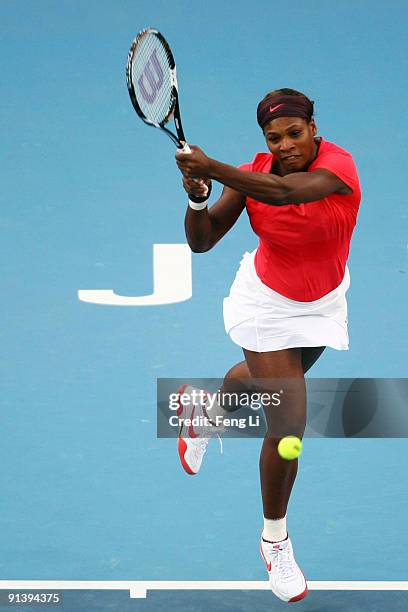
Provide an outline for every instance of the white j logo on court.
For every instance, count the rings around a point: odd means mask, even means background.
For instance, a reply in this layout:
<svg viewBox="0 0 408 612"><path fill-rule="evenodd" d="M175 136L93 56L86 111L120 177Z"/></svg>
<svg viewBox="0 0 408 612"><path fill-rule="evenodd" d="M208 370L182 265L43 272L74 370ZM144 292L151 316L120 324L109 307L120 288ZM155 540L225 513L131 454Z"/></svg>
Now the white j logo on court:
<svg viewBox="0 0 408 612"><path fill-rule="evenodd" d="M170 304L185 301L192 297L192 275L191 250L187 244L153 244L153 294L141 296L122 296L115 293L112 289L96 290L78 290L78 297L80 301L98 304L120 306L148 306Z"/></svg>

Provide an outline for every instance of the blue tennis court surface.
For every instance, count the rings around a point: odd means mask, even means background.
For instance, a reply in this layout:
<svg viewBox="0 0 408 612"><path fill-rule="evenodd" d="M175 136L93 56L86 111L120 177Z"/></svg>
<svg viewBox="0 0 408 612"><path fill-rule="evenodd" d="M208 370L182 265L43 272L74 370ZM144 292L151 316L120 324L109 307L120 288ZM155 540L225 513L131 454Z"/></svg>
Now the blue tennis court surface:
<svg viewBox="0 0 408 612"><path fill-rule="evenodd" d="M250 161L256 151L266 150L255 117L256 104L268 90L286 86L301 90L314 99L319 134L352 152L360 173L364 196L350 256L350 352L326 351L310 375L322 378L403 378L407 376L408 216L406 205L406 117L408 44L406 34L407 2L300 1L209 2L120 1L18 0L0 3L2 76L0 228L2 298L1 302L0 575L1 581L265 581L266 574L257 546L263 519L258 481L259 440L225 440L223 455L213 440L200 476L189 478L180 469L174 440L156 438L156 378L219 378L243 356L224 334L221 306L243 252L257 246L245 215L212 252L192 255L192 298L165 305L110 305L81 301L77 292L109 290L128 298L153 294L153 245L185 245L183 221L186 201L169 139L142 124L130 106L124 76L127 50L140 28L154 25L168 37L177 61L183 122L188 140L213 157L235 165ZM408 581L407 440L402 438L367 439L307 438L288 514L288 525L298 561L311 581ZM129 591L66 590L59 610L278 610L285 606L267 591L182 591L151 591L144 600L130 598ZM407 610L405 591L313 591L297 609L314 611ZM180 268L173 266L167 278L179 279Z"/></svg>

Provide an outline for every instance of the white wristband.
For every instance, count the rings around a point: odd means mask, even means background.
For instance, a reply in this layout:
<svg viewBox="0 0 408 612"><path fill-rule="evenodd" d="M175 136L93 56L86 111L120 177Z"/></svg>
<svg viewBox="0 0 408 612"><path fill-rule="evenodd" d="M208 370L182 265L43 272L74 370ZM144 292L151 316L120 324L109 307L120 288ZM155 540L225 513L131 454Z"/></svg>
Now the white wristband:
<svg viewBox="0 0 408 612"><path fill-rule="evenodd" d="M193 209L198 211L206 208L208 204L208 199L200 203L194 202L189 199L188 202L189 207L190 207Z"/></svg>

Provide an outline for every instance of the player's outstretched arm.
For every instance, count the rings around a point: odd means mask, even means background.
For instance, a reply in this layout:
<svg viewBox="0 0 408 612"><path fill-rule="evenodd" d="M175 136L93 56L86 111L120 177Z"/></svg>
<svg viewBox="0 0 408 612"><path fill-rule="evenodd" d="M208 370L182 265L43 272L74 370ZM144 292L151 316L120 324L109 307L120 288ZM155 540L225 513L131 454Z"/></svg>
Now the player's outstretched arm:
<svg viewBox="0 0 408 612"><path fill-rule="evenodd" d="M177 164L185 177L199 176L209 179L214 179L223 184L260 202L279 206L289 204L297 204L315 201L334 193L340 193L344 194L351 193L351 189L333 173L325 169L318 168L312 172L302 172L292 173L282 177L271 174L258 173L245 171L212 159L205 155L202 150L195 146L191 146L191 155L176 154Z"/></svg>

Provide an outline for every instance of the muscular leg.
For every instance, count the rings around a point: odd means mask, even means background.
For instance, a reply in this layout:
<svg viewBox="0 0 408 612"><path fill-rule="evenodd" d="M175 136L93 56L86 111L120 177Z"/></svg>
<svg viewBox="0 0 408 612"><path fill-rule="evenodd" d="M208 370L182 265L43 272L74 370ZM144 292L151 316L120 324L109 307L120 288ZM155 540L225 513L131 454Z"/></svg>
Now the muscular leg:
<svg viewBox="0 0 408 612"><path fill-rule="evenodd" d="M271 444L264 441L265 449L265 457L262 448L260 460L261 480L262 482L262 473L267 473L274 470L274 465L281 465L283 460L287 466L288 473L286 476L286 489L283 493L282 498L277 500L277 505L281 504L281 508L274 507L274 503L269 500L272 493L268 487L266 494L266 498L264 502L264 509L267 508L268 513L275 516L282 517L285 515L290 496L297 473L298 469L298 459L288 462L281 459L277 452L277 447L271 451L267 445ZM325 347L308 347L301 349L301 360L303 372L306 373L317 360L324 351ZM268 467L268 455L270 452L272 456L272 463ZM305 406L305 422L306 420L306 411L307 399L305 394L304 398ZM265 518L269 518L269 514L265 515ZM269 477L266 475L266 483ZM284 510L284 514L280 513Z"/></svg>
<svg viewBox="0 0 408 612"><path fill-rule="evenodd" d="M224 380L223 389L226 391L233 391L244 390L246 387L241 382L241 390L240 388L239 382L251 378L247 363L246 361L242 361L233 366L226 374ZM306 373L318 359L325 349L325 347L306 347L301 349L302 362L303 372ZM238 384L234 383L238 380Z"/></svg>
<svg viewBox="0 0 408 612"><path fill-rule="evenodd" d="M248 391L249 378L276 379L280 378L293 379L295 387L290 394L286 394L284 409L290 418L286 424L287 432L302 437L306 421L306 395L303 374L308 371L322 353L325 347L309 347L300 349L290 349L266 353L256 353L249 351L244 351L247 360L237 364L226 374L222 390L232 392ZM298 470L298 460L288 461L282 459L277 452L277 445L282 435L276 436L276 429L274 434L274 428L273 417L280 416L273 413L273 407L265 411L268 424L268 433L264 440L260 457L260 470L264 517L274 519L285 516L289 499Z"/></svg>
<svg viewBox="0 0 408 612"><path fill-rule="evenodd" d="M274 385L269 391L276 392L277 379L282 379L284 391L279 408L265 407L265 414L268 426L268 430L263 443L260 458L260 472L264 517L268 519L277 519L285 516L289 499L298 468L298 460L288 461L281 458L277 450L277 446L281 437L291 434L302 437L306 421L306 395L301 355L301 349L286 349L286 350L263 353L256 353L249 351L244 351L249 370L253 378L262 379L272 379Z"/></svg>

